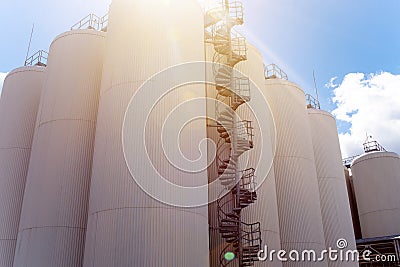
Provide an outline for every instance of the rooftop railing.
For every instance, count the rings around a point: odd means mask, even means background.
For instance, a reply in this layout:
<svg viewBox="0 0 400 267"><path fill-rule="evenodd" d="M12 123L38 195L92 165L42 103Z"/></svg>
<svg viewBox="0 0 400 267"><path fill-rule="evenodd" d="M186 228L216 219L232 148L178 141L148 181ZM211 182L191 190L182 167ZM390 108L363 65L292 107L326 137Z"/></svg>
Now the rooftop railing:
<svg viewBox="0 0 400 267"><path fill-rule="evenodd" d="M41 66L46 67L47 65L48 54L47 52L43 50L39 50L39 51L32 55L31 57L27 58L24 65L27 66Z"/></svg>
<svg viewBox="0 0 400 267"><path fill-rule="evenodd" d="M320 104L319 100L318 100L311 95L310 94L306 94L306 98L307 108L310 109L320 109Z"/></svg>
<svg viewBox="0 0 400 267"><path fill-rule="evenodd" d="M268 79L279 79L288 80L288 77L286 73L276 65L274 64L270 64L266 66L265 67L265 78Z"/></svg>
<svg viewBox="0 0 400 267"><path fill-rule="evenodd" d="M71 30L84 29L92 29L100 31L107 31L108 23L108 14L107 14L102 17L100 17L94 14L89 14L71 27Z"/></svg>
<svg viewBox="0 0 400 267"><path fill-rule="evenodd" d="M376 141L368 141L363 144L365 153L367 153L377 151L387 151Z"/></svg>

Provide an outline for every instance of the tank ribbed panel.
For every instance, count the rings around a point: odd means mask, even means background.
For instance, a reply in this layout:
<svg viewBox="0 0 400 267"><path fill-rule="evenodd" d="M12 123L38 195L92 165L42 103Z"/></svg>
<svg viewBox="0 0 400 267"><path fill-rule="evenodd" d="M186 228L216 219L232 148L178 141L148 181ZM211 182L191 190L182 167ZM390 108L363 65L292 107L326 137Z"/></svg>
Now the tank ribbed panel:
<svg viewBox="0 0 400 267"><path fill-rule="evenodd" d="M45 68L39 67L22 67L13 71L6 77L0 100L0 211L0 267L11 267L13 261L24 192L35 125L43 82L45 75Z"/></svg>
<svg viewBox="0 0 400 267"><path fill-rule="evenodd" d="M14 265L15 267L24 266L82 266L87 217L88 198L98 102L100 89L105 39L105 33L89 30L76 30L59 35L51 45L46 76L40 108L25 192Z"/></svg>
<svg viewBox="0 0 400 267"><path fill-rule="evenodd" d="M351 167L353 178L353 182L356 200L357 200L358 212L360 220L362 236L364 238L369 238L396 235L400 233L400 227L398 222L400 221L400 200L398 192L400 191L400 157L396 153L386 152L372 152L363 155L354 160Z"/></svg>
<svg viewBox="0 0 400 267"><path fill-rule="evenodd" d="M129 171L123 153L122 138L123 119L131 98L143 83L153 75L166 68L186 62L204 60L203 17L201 8L193 1L140 1L114 0L111 6L105 60L97 126L90 199L88 231L86 241L84 265L88 267L115 266L172 266L207 266L209 257L207 208L180 209L163 204L148 196L134 181ZM179 173L166 163L160 144L160 129L167 115L179 103L205 94L204 86L186 86L170 94L158 104L150 115L146 129L131 123L127 126L132 138L126 148L134 150L138 142L144 142L135 137L135 131L147 131L146 139L149 156L158 171L171 181L177 184L191 185L207 183L207 173L192 175ZM206 137L204 120L201 125L196 123L187 126L181 138L182 149L195 155L193 147L197 149L198 143L194 144L200 136ZM138 162L149 159L138 155ZM166 144L177 145L175 138ZM198 21L198 23L187 23L187 21ZM149 111L142 111L145 117ZM149 9L153 15L148 16ZM173 81L172 77L166 83Z"/></svg>
<svg viewBox="0 0 400 267"><path fill-rule="evenodd" d="M84 243L85 229L62 227L45 227L41 228L33 228L25 230L20 233L19 232L17 250L21 252L15 259L14 266L81 266L82 262Z"/></svg>
<svg viewBox="0 0 400 267"><path fill-rule="evenodd" d="M294 250L313 249L318 252L325 248L325 244L320 205L320 198L314 160L313 150L305 102L304 92L294 84L283 80L274 79L265 81L265 95L270 105L275 122L277 134L277 143L274 164L279 220L282 248L287 251ZM327 266L326 262L311 263L307 262L285 262L282 266Z"/></svg>
<svg viewBox="0 0 400 267"><path fill-rule="evenodd" d="M340 239L346 239L349 250L356 250L356 246L349 202L347 192L346 182L341 161L341 155L336 123L332 115L324 111L308 109L309 119L313 143L315 160L321 200L321 210L324 228L326 246L335 249L337 248L337 241ZM331 261L328 266L359 266L356 262L338 262Z"/></svg>

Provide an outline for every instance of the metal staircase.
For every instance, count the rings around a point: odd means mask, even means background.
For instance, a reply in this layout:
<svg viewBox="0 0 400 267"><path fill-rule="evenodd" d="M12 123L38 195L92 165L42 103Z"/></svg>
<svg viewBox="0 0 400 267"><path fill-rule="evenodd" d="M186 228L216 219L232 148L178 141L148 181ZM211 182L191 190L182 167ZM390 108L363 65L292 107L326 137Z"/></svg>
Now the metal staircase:
<svg viewBox="0 0 400 267"><path fill-rule="evenodd" d="M218 228L219 232L225 240L226 244L220 254L220 266L232 266L237 262L239 266L253 266L255 261L258 261L257 253L261 248L261 236L260 223L247 223L242 220L242 210L254 203L258 199L255 190L255 170L251 168L244 170L239 169L238 162L243 153L254 147L252 121L239 120L236 110L243 104L250 101L250 82L248 77L235 74L234 69L235 65L247 59L246 39L232 28L243 24L243 8L240 2L231 2L224 0L218 7L208 10L205 15L205 32L206 42L211 43L215 51L213 58L213 74L215 79L216 97L217 101L215 107L217 123L215 127L220 138L217 147L216 161L218 172L218 178L223 186L229 189L229 193L223 197L224 190L217 201L218 217ZM224 256L228 253L235 253L235 259L228 259Z"/></svg>

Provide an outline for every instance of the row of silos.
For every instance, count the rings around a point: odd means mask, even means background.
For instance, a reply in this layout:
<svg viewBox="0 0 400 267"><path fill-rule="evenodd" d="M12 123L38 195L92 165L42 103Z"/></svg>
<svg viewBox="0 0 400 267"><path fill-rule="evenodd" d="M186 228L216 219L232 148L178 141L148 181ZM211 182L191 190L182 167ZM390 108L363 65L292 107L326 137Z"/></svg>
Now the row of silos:
<svg viewBox="0 0 400 267"><path fill-rule="evenodd" d="M10 73L5 83L0 109L1 125L10 124L6 131L0 133L1 173L5 178L0 189L2 193L0 235L0 266L11 266L15 254L14 266L209 266L209 245L213 244L213 234L209 244L209 215L206 206L194 208L177 208L161 202L144 192L132 177L126 155L138 156L132 164L140 166L148 156L159 173L164 174L174 183L207 183L207 173L203 171L195 175L179 171L165 159L161 137L163 129L162 125L169 113L181 102L205 96L205 86L184 86L164 96L151 111L134 109L129 105L132 97L151 76L166 68L186 62L204 60L203 12L195 1L140 1L114 0L110 10L110 22L107 34L91 30L76 30L58 36L51 46L47 70L38 67L28 68ZM266 112L262 114L253 114L244 107L237 112L255 121L266 120L269 125L255 124L255 149L248 152L248 167L255 167L261 182L257 189L258 201L243 214L247 220L260 222L264 243L271 249L299 250L308 249L322 250L341 237L354 244L349 222L347 198L342 199L344 177L338 171L340 164L337 136L332 118L322 112L306 110L304 92L295 84L280 79L264 80L262 57L255 47L248 45L248 61L237 64L237 69L250 78L257 88L252 88L254 106ZM193 150L194 141L208 138L204 123L188 126L180 142L188 158L196 158L198 151ZM327 266L327 262L317 263L282 263L276 260L271 266ZM149 115L146 128L140 127L127 111L137 111L140 117ZM141 144L144 129L148 155L143 155L136 150ZM24 110L12 111L20 101L25 101ZM128 129L129 138L123 143L123 129ZM148 91L149 98L159 97L152 91ZM263 143L260 133L271 138ZM261 155L267 158L266 162L259 162ZM151 17L143 10L152 10ZM16 117L2 116L9 113ZM170 140L174 146L177 140ZM260 261L259 266L267 265ZM266 101L270 108L264 107Z"/></svg>
<svg viewBox="0 0 400 267"><path fill-rule="evenodd" d="M85 266L130 266L134 265L159 266L190 266L208 264L208 231L207 208L175 208L147 196L135 183L128 171L124 158L121 137L122 123L130 98L144 81L164 68L189 61L200 61L204 60L202 10L193 0L184 5L187 12L182 17L178 7L183 3L151 1L144 2L114 1L111 10L110 38L105 47L105 34L92 30L76 30L58 36L52 44L43 86L39 82L37 77L19 75L17 81L11 81L14 73L10 73L5 84L4 96L11 90L11 97L5 96L1 100L9 104L2 106L2 115L9 114L17 102L25 104L24 109L11 118L2 117L2 125L13 123L1 137L4 144L2 158L7 165L1 169L7 179L2 179L4 186L2 219L5 223L1 242L2 266L11 266L15 255L14 266L83 266L84 240L87 238ZM149 157L154 157L160 168L178 183L190 179L207 184L206 170L192 177L190 173L178 172L162 158L161 138L157 135L161 130L161 122L179 101L184 101L196 97L204 97L204 84L194 88L187 86L167 96L149 119L149 130L152 135L148 135ZM187 129L184 152L193 153L188 158L197 156L188 146L196 145L195 140L202 140L206 138L205 124L193 123ZM157 24L142 11L150 9L159 20ZM135 126L135 121L128 121L132 134L144 130ZM89 214L88 212L90 178L92 174L92 157L94 162ZM24 155L13 155L5 150L26 151ZM33 149L28 171L29 156L34 131ZM133 136L131 150L135 151L135 142L141 142ZM198 24L186 24L191 19L197 20ZM86 229L88 213L90 218L86 238ZM22 198L24 198L21 217L19 222ZM163 252L154 258L155 250ZM38 68L34 71L45 73L44 69ZM97 117L99 121L95 137ZM39 98L43 87L40 105ZM103 72L103 54L105 59Z"/></svg>
<svg viewBox="0 0 400 267"><path fill-rule="evenodd" d="M275 123L277 140L274 162L281 243L285 251L295 250L300 251L312 249L317 252L330 248L337 249L338 240L345 239L349 250L355 250L355 241L349 203L347 196L346 183L343 171L336 124L333 116L326 112L312 108L306 109L304 92L296 84L280 79L267 79L265 83L265 93L271 108ZM357 266L357 262L337 262L326 260L325 262L313 263L308 262L298 263L284 263L283 266Z"/></svg>
<svg viewBox="0 0 400 267"><path fill-rule="evenodd" d="M321 213L320 197L314 159L313 148L305 101L304 93L300 87L288 81L280 79L266 79L265 84L265 94L271 108L276 128L276 149L274 157L274 163L280 232L282 248L286 251L296 250L300 251L312 249L318 253L326 248ZM295 263L286 261L282 266L327 266L327 261L315 263L302 262Z"/></svg>

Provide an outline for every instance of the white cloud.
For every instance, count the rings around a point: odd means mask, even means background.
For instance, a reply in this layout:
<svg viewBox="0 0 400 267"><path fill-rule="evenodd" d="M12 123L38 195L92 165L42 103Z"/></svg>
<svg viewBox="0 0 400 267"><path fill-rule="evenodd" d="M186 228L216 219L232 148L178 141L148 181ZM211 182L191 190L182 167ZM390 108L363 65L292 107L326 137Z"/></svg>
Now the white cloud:
<svg viewBox="0 0 400 267"><path fill-rule="evenodd" d="M329 82L325 84L325 87L328 88L335 88L339 85L337 84L335 84L335 82L337 78L338 77L334 77L332 78L331 78Z"/></svg>
<svg viewBox="0 0 400 267"><path fill-rule="evenodd" d="M8 73L4 73L0 72L0 96L1 94L4 81L5 78Z"/></svg>
<svg viewBox="0 0 400 267"><path fill-rule="evenodd" d="M327 85L332 84L328 87L334 88L334 94L333 101L337 106L333 113L337 119L350 123L351 125L349 132L339 134L343 157L360 154L363 152L362 145L366 138L366 133L371 135L383 146L389 151L400 153L400 75L395 75L385 72L376 74L350 73L345 76L341 84L335 86L333 78Z"/></svg>

